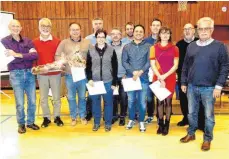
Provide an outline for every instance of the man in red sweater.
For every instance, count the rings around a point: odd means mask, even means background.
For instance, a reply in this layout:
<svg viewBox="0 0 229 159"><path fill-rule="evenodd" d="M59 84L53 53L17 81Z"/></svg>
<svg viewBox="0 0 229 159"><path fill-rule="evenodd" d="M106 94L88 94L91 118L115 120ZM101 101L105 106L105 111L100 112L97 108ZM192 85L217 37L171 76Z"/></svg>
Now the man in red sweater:
<svg viewBox="0 0 229 159"><path fill-rule="evenodd" d="M41 127L48 127L48 126L51 122L51 116L49 107L48 102L48 97L49 87L51 87L51 89L53 97L53 103L54 107L53 110L54 118L55 116L54 123L58 126L63 126L63 123L60 117L60 110L61 104L60 95L61 77L61 73L59 72L49 72L47 73L38 75L38 79L40 92L40 101L43 113L43 115L44 119L42 124ZM40 37L36 38L33 42L38 53L38 59L36 63L36 65L45 65L45 64L54 62L56 50L60 42L61 41L57 38L51 35L51 32L52 24L49 18L43 18L39 21L39 25Z"/></svg>

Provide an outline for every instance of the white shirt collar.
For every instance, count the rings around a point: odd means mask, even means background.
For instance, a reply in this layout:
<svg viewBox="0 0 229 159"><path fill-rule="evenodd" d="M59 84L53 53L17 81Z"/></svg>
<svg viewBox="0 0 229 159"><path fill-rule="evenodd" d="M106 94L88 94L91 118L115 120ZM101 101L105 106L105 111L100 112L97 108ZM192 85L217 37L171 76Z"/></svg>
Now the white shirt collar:
<svg viewBox="0 0 229 159"><path fill-rule="evenodd" d="M51 40L53 40L53 38L51 34L50 34L48 38L46 39L44 39L40 34L40 40L45 42Z"/></svg>
<svg viewBox="0 0 229 159"><path fill-rule="evenodd" d="M197 40L196 44L199 46L206 46L210 44L215 40L211 38L207 40L202 42L203 41Z"/></svg>

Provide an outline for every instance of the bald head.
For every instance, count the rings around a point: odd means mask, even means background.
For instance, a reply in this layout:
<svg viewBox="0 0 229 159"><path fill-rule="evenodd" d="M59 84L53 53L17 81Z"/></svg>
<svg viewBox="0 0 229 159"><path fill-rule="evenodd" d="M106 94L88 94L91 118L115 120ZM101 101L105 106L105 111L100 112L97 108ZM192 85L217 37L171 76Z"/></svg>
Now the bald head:
<svg viewBox="0 0 229 159"><path fill-rule="evenodd" d="M183 29L184 37L184 38L188 40L192 40L194 36L195 32L194 26L190 23L186 23L188 24L185 24Z"/></svg>
<svg viewBox="0 0 229 159"><path fill-rule="evenodd" d="M11 20L8 26L9 29L11 33L11 35L15 35L15 36L19 35L22 29L20 22L18 20L14 19L15 20Z"/></svg>

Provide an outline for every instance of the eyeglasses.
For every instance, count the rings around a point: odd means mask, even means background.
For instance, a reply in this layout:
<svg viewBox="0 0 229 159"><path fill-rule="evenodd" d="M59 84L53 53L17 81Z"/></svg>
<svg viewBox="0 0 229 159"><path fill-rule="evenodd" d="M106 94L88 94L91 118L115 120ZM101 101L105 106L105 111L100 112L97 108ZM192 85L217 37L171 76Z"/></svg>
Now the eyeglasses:
<svg viewBox="0 0 229 159"><path fill-rule="evenodd" d="M190 31L195 28L185 28L182 30L186 31Z"/></svg>
<svg viewBox="0 0 229 159"><path fill-rule="evenodd" d="M98 35L97 39L105 39L105 37L99 37Z"/></svg>
<svg viewBox="0 0 229 159"><path fill-rule="evenodd" d="M51 26L49 25L41 25L42 28L51 28Z"/></svg>
<svg viewBox="0 0 229 159"><path fill-rule="evenodd" d="M208 27L206 28L197 28L197 30L201 32L205 31L209 31L214 28Z"/></svg>

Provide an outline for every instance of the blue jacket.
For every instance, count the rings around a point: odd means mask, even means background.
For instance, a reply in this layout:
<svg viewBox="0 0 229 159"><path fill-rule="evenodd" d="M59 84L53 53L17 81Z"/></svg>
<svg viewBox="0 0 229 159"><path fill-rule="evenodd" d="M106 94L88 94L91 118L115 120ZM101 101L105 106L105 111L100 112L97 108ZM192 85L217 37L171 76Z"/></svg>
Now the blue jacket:
<svg viewBox="0 0 229 159"><path fill-rule="evenodd" d="M148 82L148 71L150 67L149 55L151 45L143 40L141 43L137 44L133 41L130 43L125 45L123 49L122 58L122 64L125 69L126 69L127 75L129 78L133 77L133 72L137 70L142 70L145 72L141 75L140 80L143 82Z"/></svg>

